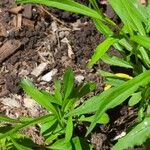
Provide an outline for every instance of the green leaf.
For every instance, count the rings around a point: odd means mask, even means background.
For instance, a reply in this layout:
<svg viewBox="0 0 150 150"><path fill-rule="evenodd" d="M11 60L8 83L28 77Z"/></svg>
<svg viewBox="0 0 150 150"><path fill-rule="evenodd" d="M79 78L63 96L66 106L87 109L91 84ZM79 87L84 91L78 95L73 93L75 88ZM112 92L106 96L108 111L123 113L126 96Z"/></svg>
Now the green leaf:
<svg viewBox="0 0 150 150"><path fill-rule="evenodd" d="M15 139L11 138L11 140L16 148L18 149L16 150L33 150L31 148L24 146L18 143L17 143Z"/></svg>
<svg viewBox="0 0 150 150"><path fill-rule="evenodd" d="M89 134L95 126L97 121L102 115L105 111L116 106L120 104L124 101L132 94L141 86L144 86L150 83L150 70L148 70L132 79L113 89L111 93L108 94L105 98L100 101L98 110L96 112L94 119L89 128L87 132L87 134ZM118 94L119 92L119 96Z"/></svg>
<svg viewBox="0 0 150 150"><path fill-rule="evenodd" d="M12 135L22 129L29 126L44 122L48 120L50 116L51 115L47 115L34 119L33 120L20 125L17 125L13 128L7 132L3 134L0 134L0 140L7 137Z"/></svg>
<svg viewBox="0 0 150 150"><path fill-rule="evenodd" d="M137 93L132 94L132 96L129 100L128 104L129 106L133 106L137 104L141 99L142 97L141 96L141 92L137 92Z"/></svg>
<svg viewBox="0 0 150 150"><path fill-rule="evenodd" d="M16 123L20 123L22 122L16 119L14 119L4 116L0 115L0 123L2 121L3 122Z"/></svg>
<svg viewBox="0 0 150 150"><path fill-rule="evenodd" d="M98 70L98 74L100 74L102 76L107 78L108 77L116 77L115 74L102 70Z"/></svg>
<svg viewBox="0 0 150 150"><path fill-rule="evenodd" d="M124 80L120 78L121 79L117 78L107 78L106 83L106 85L111 85L113 87L117 87L126 82L124 81L126 80Z"/></svg>
<svg viewBox="0 0 150 150"><path fill-rule="evenodd" d="M56 99L54 95L46 91L42 90L38 91L41 92L44 96L44 98L48 100L52 103L56 104L61 105L61 102Z"/></svg>
<svg viewBox="0 0 150 150"><path fill-rule="evenodd" d="M74 75L73 70L69 68L69 69L65 71L64 78L63 77L64 85L64 99L67 99L70 95L73 89L74 85Z"/></svg>
<svg viewBox="0 0 150 150"><path fill-rule="evenodd" d="M101 14L102 15L103 15L102 11L98 5L97 0L89 0L90 4L93 6L94 10L95 10Z"/></svg>
<svg viewBox="0 0 150 150"><path fill-rule="evenodd" d="M150 50L150 37L139 35L134 35L136 36L132 36L131 39L133 41L146 48L149 50Z"/></svg>
<svg viewBox="0 0 150 150"><path fill-rule="evenodd" d="M92 146L91 145L86 142L88 141L85 141L85 139L77 137L75 137L72 139L72 143L74 144L72 144L75 150L92 150Z"/></svg>
<svg viewBox="0 0 150 150"><path fill-rule="evenodd" d="M102 19L102 16L96 11L83 5L78 3L73 0L17 0L18 3L33 3L42 4L48 6L53 7L64 10L72 12L81 14L92 17L93 18Z"/></svg>
<svg viewBox="0 0 150 150"><path fill-rule="evenodd" d="M108 37L107 39L100 44L98 46L96 49L94 54L88 64L89 68L90 67L98 61L106 52L110 47L112 45L116 42L117 42L118 39L112 38L113 37Z"/></svg>
<svg viewBox="0 0 150 150"><path fill-rule="evenodd" d="M120 44L127 49L127 50L131 52L133 48L129 42L124 38L123 38L119 41L117 42Z"/></svg>
<svg viewBox="0 0 150 150"><path fill-rule="evenodd" d="M140 57L141 55L141 60L144 61L145 65L149 67L150 69L150 56L149 56L147 51L144 47L140 47L139 49Z"/></svg>
<svg viewBox="0 0 150 150"><path fill-rule="evenodd" d="M108 114L104 113L101 118L97 121L97 123L102 124L107 124L109 122L109 118ZM93 115L89 117L85 117L84 115L80 117L79 120L79 121L88 122L92 122L94 118L94 115Z"/></svg>
<svg viewBox="0 0 150 150"><path fill-rule="evenodd" d="M111 29L100 20L98 19L93 19L93 20L98 31L103 34L107 37L108 36L112 36L114 34L112 30L111 32Z"/></svg>
<svg viewBox="0 0 150 150"><path fill-rule="evenodd" d="M90 92L91 92L96 89L96 84L92 82L91 83L87 83L84 85L83 86L79 91L77 94L78 98L80 98L84 96Z"/></svg>
<svg viewBox="0 0 150 150"><path fill-rule="evenodd" d="M133 67L129 62L125 61L122 59L115 56L110 56L106 54L104 55L103 55L101 59L103 59L101 60L108 64L113 66L117 66L127 68L133 68Z"/></svg>
<svg viewBox="0 0 150 150"><path fill-rule="evenodd" d="M66 139L61 139L57 140L54 144L51 144L53 145L46 147L49 148L52 150L72 150L72 147L71 142L66 143L65 140Z"/></svg>
<svg viewBox="0 0 150 150"><path fill-rule="evenodd" d="M73 134L73 122L72 117L71 115L68 119L66 128L65 133L65 141L66 143L70 142L71 138Z"/></svg>
<svg viewBox="0 0 150 150"><path fill-rule="evenodd" d="M111 5L117 14L121 19L125 25L126 25L130 28L131 27L134 31L138 31L141 35L146 35L145 32L142 22L145 22L146 21L142 14L139 12L139 8L136 6L141 4L138 3L140 2L134 1L134 2L130 0L108 0ZM130 34L130 31L129 32Z"/></svg>
<svg viewBox="0 0 150 150"><path fill-rule="evenodd" d="M74 150L72 149L77 150L91 150L91 146L82 139L78 137L75 137L71 139L71 142L65 143L65 140L63 139L58 140L53 144L52 145L47 147L48 148L56 150Z"/></svg>
<svg viewBox="0 0 150 150"><path fill-rule="evenodd" d="M107 90L96 96L94 96L86 101L85 102L85 103L81 105L81 106L77 108L67 115L67 116L72 115L74 116L84 114L92 113L98 110L100 101L104 99L106 96L111 94L114 89L111 89Z"/></svg>
<svg viewBox="0 0 150 150"><path fill-rule="evenodd" d="M98 73L102 76L106 78L106 85L111 85L111 87L115 86L114 87L120 86L123 82L124 84L125 80L119 77L112 73L107 72L102 70L99 70Z"/></svg>
<svg viewBox="0 0 150 150"><path fill-rule="evenodd" d="M47 120L49 121L47 121L42 124L41 123L40 133L43 134L44 134L48 129L50 133L52 131L50 130L49 130L53 125L56 121L56 118L53 116L49 116L51 117Z"/></svg>
<svg viewBox="0 0 150 150"><path fill-rule="evenodd" d="M50 103L54 100L52 99L54 98L47 96L47 94L41 92L33 85L31 81L27 79L23 79L20 84L20 85L27 94L31 96L35 101L36 99L37 104L38 103L49 111L55 113L53 114L57 114L57 110L56 112L55 107Z"/></svg>
<svg viewBox="0 0 150 150"><path fill-rule="evenodd" d="M62 99L61 88L61 84L59 80L58 80L56 81L55 82L55 92L54 90L55 94L55 97L61 105L62 103Z"/></svg>
<svg viewBox="0 0 150 150"><path fill-rule="evenodd" d="M120 139L118 141L113 147L112 150L122 150L130 148L134 148L132 147L137 146L143 144L146 140L147 139L150 137L150 117L146 117L143 121L133 128L127 135Z"/></svg>
<svg viewBox="0 0 150 150"><path fill-rule="evenodd" d="M91 127L90 127L88 131L91 131L95 125L96 121L97 122L104 112L111 108L113 108L116 106L117 106L123 102L132 94L141 86L144 86L150 83L150 71L145 71L145 72L130 80L124 83L117 87L111 88L110 89L105 91L98 95L93 97L88 100L82 105L70 113L70 115L79 115L94 112L96 111L95 119L94 120Z"/></svg>

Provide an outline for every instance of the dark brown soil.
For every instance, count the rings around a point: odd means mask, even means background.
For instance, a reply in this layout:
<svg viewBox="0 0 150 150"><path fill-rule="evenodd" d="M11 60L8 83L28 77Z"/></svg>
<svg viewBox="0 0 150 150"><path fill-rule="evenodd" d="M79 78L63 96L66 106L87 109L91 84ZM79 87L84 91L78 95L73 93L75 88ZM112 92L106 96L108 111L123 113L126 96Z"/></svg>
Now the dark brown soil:
<svg viewBox="0 0 150 150"><path fill-rule="evenodd" d="M97 90L90 95L91 96L96 94L102 91L104 86L104 79L98 75L97 75L96 71L99 69L110 71L110 67L102 62L98 63L91 69L87 69L86 65L88 61L91 57L95 48L104 38L101 34L99 34L92 23L89 18L74 14L56 10L48 7L41 8L35 5L32 5L32 15L30 18L22 16L24 18L34 22L34 27L22 25L19 29L14 26L13 20L18 14L11 13L10 10L12 7L16 7L13 0L5 0L0 2L0 21L3 25L5 30L7 31L7 35L1 35L1 29L0 32L0 48L4 45L6 41L15 39L21 41L21 46L17 51L6 58L0 65L0 98L5 98L14 97L11 95L21 95L18 101L22 104L20 108L16 111L24 111L17 114L21 115L30 114L28 109L24 108L23 101L24 96L23 92L19 88L18 84L21 79L26 76L32 79L37 86L41 88L52 89L52 84L54 79L62 77L64 71L68 66L72 67L76 75L82 75L85 81L95 81L97 84ZM131 109L125 104L115 109L109 111L111 122L107 125L98 125L93 132L89 138L90 141L93 145L95 150L109 150L116 141L114 138L123 132L124 132L134 123L135 119L135 114L136 110ZM37 66L44 62L49 62L46 68L39 76L35 76L31 73ZM53 69L57 69L57 72L51 81L45 82L41 80L41 77ZM114 14L110 6L105 5L101 5L105 13L110 17L116 21L118 21L118 19ZM62 42L63 38L67 39L72 49L72 53L70 57L68 54L68 46L67 42ZM7 111L3 105L0 109L0 113L1 112ZM10 113L15 114L16 109L11 109ZM80 132L84 132L84 127L81 126ZM23 14L23 10L18 13Z"/></svg>

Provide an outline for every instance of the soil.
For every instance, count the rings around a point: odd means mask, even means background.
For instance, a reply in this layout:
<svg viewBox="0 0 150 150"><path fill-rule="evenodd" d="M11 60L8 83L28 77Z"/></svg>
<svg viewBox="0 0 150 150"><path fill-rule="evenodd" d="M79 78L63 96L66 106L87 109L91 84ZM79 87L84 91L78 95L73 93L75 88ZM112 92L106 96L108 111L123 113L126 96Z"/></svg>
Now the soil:
<svg viewBox="0 0 150 150"><path fill-rule="evenodd" d="M97 74L97 69L112 71L109 66L102 62L97 63L92 69L88 69L86 65L88 61L91 57L96 46L103 41L104 37L96 30L94 25L88 17L82 17L84 16L65 12L50 8L34 5L23 5L21 10L17 12L12 11L12 8L17 8L17 6L13 0L0 1L0 50L4 45L8 50L5 55L6 57L0 64L0 112L10 117L15 117L23 115L38 116L44 111L35 103L30 107L26 100L30 100L19 87L19 82L23 77L28 77L40 88L49 90L53 89L53 81L57 78L62 78L64 71L67 67L73 68L76 76L82 76L83 80L88 81L95 81L97 84L97 90L93 92L90 96L96 95L97 93L102 92L105 84L103 78ZM126 103L114 109L109 111L111 122L107 125L98 125L89 138L89 140L96 150L109 150L112 145L117 141L113 139L122 133L127 131L128 127L132 126L135 121L136 115L136 110L127 106ZM105 14L112 18L116 22L119 20L109 5L103 4L105 5L101 5ZM27 131L38 144L42 143L42 138L37 135L35 129L31 128ZM47 81L43 80L44 75L52 70L56 71L51 80ZM40 73L36 74L33 71L43 62L46 66ZM13 44L15 39L21 43L18 47L7 46L6 42L11 41ZM82 124L76 132L84 132L85 128ZM4 53L0 53L0 58L4 57ZM21 26L19 20L19 19L21 19ZM85 3L87 1L81 1Z"/></svg>

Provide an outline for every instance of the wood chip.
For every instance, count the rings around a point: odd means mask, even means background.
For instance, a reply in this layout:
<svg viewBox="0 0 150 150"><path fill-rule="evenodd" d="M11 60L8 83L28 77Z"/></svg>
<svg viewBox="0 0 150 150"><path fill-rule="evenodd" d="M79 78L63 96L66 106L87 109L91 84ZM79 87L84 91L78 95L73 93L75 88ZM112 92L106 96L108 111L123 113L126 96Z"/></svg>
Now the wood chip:
<svg viewBox="0 0 150 150"><path fill-rule="evenodd" d="M30 19L32 18L32 5L30 4L28 4L24 6L24 10L23 15L25 18Z"/></svg>
<svg viewBox="0 0 150 150"><path fill-rule="evenodd" d="M11 55L17 50L19 50L17 49L21 46L21 42L18 40L8 40L8 41L4 43L2 47L0 47L0 63L2 63L5 59Z"/></svg>
<svg viewBox="0 0 150 150"><path fill-rule="evenodd" d="M66 37L62 39L61 42L66 43L68 47L68 54L69 58L72 58L74 55L72 48L68 39Z"/></svg>
<svg viewBox="0 0 150 150"><path fill-rule="evenodd" d="M17 17L17 28L21 28L22 22L22 14L18 14Z"/></svg>
<svg viewBox="0 0 150 150"><path fill-rule="evenodd" d="M15 28L17 28L17 16L15 15L12 20L12 23Z"/></svg>
<svg viewBox="0 0 150 150"><path fill-rule="evenodd" d="M9 10L7 10L11 13L18 14L22 9L23 11L23 7L21 6L16 6L18 7L14 7Z"/></svg>
<svg viewBox="0 0 150 150"><path fill-rule="evenodd" d="M47 67L48 63L44 63L46 62L42 63L34 69L31 73L33 75L36 77L37 77L42 74L42 73Z"/></svg>
<svg viewBox="0 0 150 150"><path fill-rule="evenodd" d="M15 28L20 29L22 25L22 14L18 14L17 16L14 16L12 22Z"/></svg>
<svg viewBox="0 0 150 150"><path fill-rule="evenodd" d="M54 21L51 23L51 28L53 32L56 32L58 29L57 23Z"/></svg>
<svg viewBox="0 0 150 150"><path fill-rule="evenodd" d="M5 27L1 22L0 25L0 36L6 37L7 35L7 31Z"/></svg>
<svg viewBox="0 0 150 150"><path fill-rule="evenodd" d="M34 26L35 22L25 18L23 18L23 22L22 22L24 27L25 26L26 26L30 28L34 28Z"/></svg>
<svg viewBox="0 0 150 150"><path fill-rule="evenodd" d="M6 96L10 93L7 89L3 89L5 90L0 91L0 98Z"/></svg>

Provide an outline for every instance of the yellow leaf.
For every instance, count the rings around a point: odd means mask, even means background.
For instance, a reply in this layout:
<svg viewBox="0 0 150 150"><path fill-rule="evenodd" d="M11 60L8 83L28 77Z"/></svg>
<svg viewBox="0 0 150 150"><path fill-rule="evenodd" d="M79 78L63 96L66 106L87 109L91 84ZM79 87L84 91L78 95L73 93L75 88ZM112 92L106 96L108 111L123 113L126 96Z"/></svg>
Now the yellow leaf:
<svg viewBox="0 0 150 150"><path fill-rule="evenodd" d="M128 79L133 79L133 77L128 75L129 74L119 73L114 74L118 77Z"/></svg>
<svg viewBox="0 0 150 150"><path fill-rule="evenodd" d="M107 85L104 87L104 91L105 91L111 88L111 85Z"/></svg>

